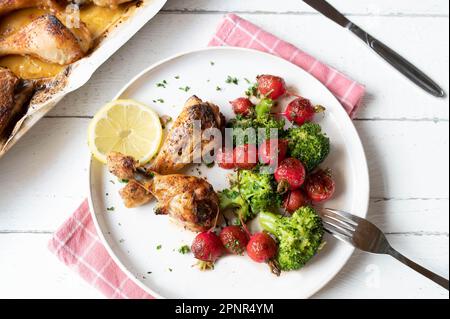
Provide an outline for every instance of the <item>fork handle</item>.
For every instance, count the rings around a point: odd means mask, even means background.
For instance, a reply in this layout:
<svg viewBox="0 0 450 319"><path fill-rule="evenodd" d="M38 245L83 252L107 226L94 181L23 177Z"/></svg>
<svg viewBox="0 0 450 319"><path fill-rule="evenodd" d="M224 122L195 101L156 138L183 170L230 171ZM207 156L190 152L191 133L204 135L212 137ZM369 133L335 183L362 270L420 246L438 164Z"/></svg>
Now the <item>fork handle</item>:
<svg viewBox="0 0 450 319"><path fill-rule="evenodd" d="M441 286L446 289L449 290L449 280L444 278L433 272L423 267L411 260L404 256L400 253L391 247L389 247L388 252L388 254L400 261L404 264L408 266Z"/></svg>

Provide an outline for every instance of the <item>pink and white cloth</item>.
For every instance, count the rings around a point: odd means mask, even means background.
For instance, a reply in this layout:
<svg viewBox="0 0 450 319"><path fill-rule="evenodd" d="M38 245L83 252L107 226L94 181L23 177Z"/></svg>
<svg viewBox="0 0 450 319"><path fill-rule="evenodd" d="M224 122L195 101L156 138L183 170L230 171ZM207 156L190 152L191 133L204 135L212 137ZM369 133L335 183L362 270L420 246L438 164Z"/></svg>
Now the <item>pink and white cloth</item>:
<svg viewBox="0 0 450 319"><path fill-rule="evenodd" d="M149 299L154 298L142 289L117 266L110 256L97 235L93 221L91 217L87 200L86 199L71 216L55 233L49 243L49 249L65 264L71 268L89 283L98 289L108 298L140 298ZM297 65L319 79L340 101L350 117L354 116L364 94L364 86L350 79L343 74L312 57L303 51L265 31L253 24L233 14L228 14L222 21L209 45L214 46L232 46L250 48L270 53L281 57Z"/></svg>

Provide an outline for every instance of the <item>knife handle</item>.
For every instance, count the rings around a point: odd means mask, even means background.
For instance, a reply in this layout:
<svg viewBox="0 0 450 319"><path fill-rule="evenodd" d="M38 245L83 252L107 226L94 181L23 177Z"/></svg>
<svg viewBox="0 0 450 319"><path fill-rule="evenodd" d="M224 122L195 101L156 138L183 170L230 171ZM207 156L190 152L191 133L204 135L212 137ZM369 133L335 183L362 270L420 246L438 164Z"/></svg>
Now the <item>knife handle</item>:
<svg viewBox="0 0 450 319"><path fill-rule="evenodd" d="M350 30L368 45L379 55L404 75L417 85L429 93L437 97L444 97L445 93L442 88L424 73L393 50L369 34L353 23L349 23L347 27Z"/></svg>

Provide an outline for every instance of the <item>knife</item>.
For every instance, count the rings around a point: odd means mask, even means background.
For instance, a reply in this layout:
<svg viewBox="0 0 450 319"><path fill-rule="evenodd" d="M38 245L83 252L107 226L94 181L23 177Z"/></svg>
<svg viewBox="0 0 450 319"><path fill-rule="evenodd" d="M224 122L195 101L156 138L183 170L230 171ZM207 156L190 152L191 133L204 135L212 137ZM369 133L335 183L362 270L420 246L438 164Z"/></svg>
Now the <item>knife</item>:
<svg viewBox="0 0 450 319"><path fill-rule="evenodd" d="M307 4L322 14L341 26L349 30L362 40L379 55L414 83L429 93L437 97L444 97L445 93L442 88L424 73L397 53L350 21L336 9L324 0L302 0Z"/></svg>

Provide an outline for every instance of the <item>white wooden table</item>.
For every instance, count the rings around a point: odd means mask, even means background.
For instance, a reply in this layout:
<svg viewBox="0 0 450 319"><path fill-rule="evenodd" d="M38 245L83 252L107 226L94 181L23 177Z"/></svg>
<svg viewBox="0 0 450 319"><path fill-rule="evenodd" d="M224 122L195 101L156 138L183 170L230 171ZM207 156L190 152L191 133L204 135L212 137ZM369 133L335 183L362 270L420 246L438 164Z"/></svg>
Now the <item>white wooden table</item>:
<svg viewBox="0 0 450 319"><path fill-rule="evenodd" d="M18 297L59 298L101 298L101 294L64 266L47 249L47 243L53 232L71 213L87 195L87 172L89 153L86 143L86 132L89 119L100 106L111 99L126 82L145 67L176 52L205 46L223 15L228 12L236 12L336 67L367 86L367 97L354 123L363 141L370 168L371 194L369 218L383 228L394 246L412 258L448 278L449 270L449 100L429 96L406 80L350 34L319 15L299 0L169 0L163 11L97 71L87 85L67 97L0 161L0 298ZM418 65L449 92L449 4L447 0L331 0L334 4L356 22ZM355 253L342 272L314 297L321 298L359 297L366 298L449 298L448 293L389 257Z"/></svg>

